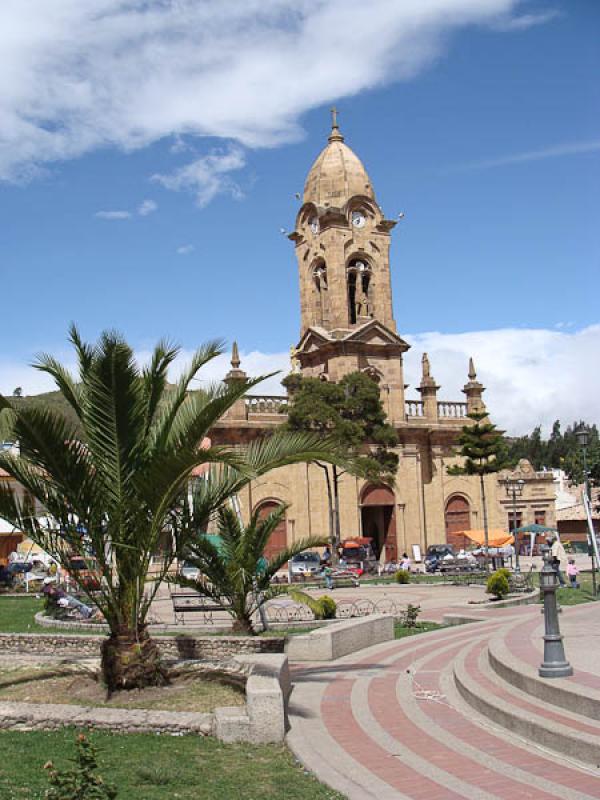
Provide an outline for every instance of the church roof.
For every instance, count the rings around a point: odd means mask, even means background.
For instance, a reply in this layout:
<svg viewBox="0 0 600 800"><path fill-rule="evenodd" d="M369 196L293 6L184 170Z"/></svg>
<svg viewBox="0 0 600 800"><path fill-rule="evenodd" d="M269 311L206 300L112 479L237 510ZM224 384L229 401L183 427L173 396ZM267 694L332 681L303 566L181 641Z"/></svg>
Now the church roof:
<svg viewBox="0 0 600 800"><path fill-rule="evenodd" d="M303 203L311 202L318 206L332 206L341 207L353 196L362 195L375 200L374 194L369 177L364 166L358 157L345 143L334 116L333 127L326 146L319 155L309 171L304 188Z"/></svg>

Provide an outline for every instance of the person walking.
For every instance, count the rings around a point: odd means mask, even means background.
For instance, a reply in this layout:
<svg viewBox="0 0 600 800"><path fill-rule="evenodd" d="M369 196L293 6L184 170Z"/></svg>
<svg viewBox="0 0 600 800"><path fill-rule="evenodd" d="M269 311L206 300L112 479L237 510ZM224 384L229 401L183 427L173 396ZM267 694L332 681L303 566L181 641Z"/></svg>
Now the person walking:
<svg viewBox="0 0 600 800"><path fill-rule="evenodd" d="M563 573L567 564L567 559L566 552L558 536L552 538L551 549L552 563L557 575L561 587L566 586Z"/></svg>
<svg viewBox="0 0 600 800"><path fill-rule="evenodd" d="M566 571L570 582L570 588L578 589L580 585L577 579L579 572L579 570L575 563L575 560L571 558L568 562Z"/></svg>

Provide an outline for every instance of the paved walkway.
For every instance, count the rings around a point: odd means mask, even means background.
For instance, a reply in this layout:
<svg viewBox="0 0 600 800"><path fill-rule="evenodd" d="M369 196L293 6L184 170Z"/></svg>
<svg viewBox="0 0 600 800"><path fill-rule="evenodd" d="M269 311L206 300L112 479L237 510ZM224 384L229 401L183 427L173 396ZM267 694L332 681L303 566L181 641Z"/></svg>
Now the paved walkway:
<svg viewBox="0 0 600 800"><path fill-rule="evenodd" d="M421 618L434 621L441 620L444 614L451 608L466 613L476 610L480 604L489 601L490 596L486 594L483 586L474 585L468 586L413 584L404 585L392 584L371 585L364 583L356 588L340 588L333 591L311 590L310 593L315 596L331 594L337 602L354 602L360 600L370 600L374 602L390 599L403 606L410 604L421 606ZM174 616L168 586L161 586L151 609L152 621L161 624L174 624ZM213 613L214 625L208 626L207 630L216 625L229 625L231 618L225 611ZM197 615L189 614L186 618L186 624L179 626L183 631L187 628L196 630L202 627ZM276 601L281 604L282 599Z"/></svg>
<svg viewBox="0 0 600 800"><path fill-rule="evenodd" d="M589 763L600 750L600 720L552 706L500 680L490 667L487 654L490 645L512 652L512 664L534 676L541 659L541 626L543 621L539 605L481 613L486 621L383 644L326 665L296 666L289 744L298 756L318 777L353 800L400 800L407 797L417 800L501 800L600 799L598 760ZM564 609L561 618L568 657L576 669L574 677L560 680L560 685L600 699L600 669L597 658L600 641L599 607L595 604ZM561 733L560 746L574 747L582 761L534 743L548 729ZM466 700L470 693L492 713L482 713ZM577 752L577 742L582 742L588 750Z"/></svg>

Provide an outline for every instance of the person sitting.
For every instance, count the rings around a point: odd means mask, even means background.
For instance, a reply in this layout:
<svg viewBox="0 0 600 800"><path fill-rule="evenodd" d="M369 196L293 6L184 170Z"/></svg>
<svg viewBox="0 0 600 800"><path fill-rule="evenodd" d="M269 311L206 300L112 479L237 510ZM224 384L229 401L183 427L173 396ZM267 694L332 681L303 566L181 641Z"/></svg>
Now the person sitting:
<svg viewBox="0 0 600 800"><path fill-rule="evenodd" d="M73 596L68 594L62 589L54 584L53 578L45 578L43 584L42 593L51 601L61 608L70 608L79 612L84 619L88 619L93 616L94 610Z"/></svg>
<svg viewBox="0 0 600 800"><path fill-rule="evenodd" d="M407 553L405 551L402 556L401 564L400 565L400 569L404 570L405 571L410 572L411 568L411 561Z"/></svg>

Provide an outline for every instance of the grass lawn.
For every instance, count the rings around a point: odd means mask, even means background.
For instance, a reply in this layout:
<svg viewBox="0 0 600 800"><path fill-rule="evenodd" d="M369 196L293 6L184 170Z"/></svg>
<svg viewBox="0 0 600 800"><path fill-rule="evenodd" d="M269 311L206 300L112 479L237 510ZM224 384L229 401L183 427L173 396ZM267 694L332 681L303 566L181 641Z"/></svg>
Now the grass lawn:
<svg viewBox="0 0 600 800"><path fill-rule="evenodd" d="M594 597L592 590L592 577L590 573L580 573L579 577L580 589L572 589L568 587L557 589L557 598L559 605L574 605L596 601L599 597ZM543 598L541 594L539 602L543 602ZM599 583L600 581L600 576L597 576Z"/></svg>
<svg viewBox="0 0 600 800"><path fill-rule="evenodd" d="M7 633L52 632L52 629L45 628L36 624L34 620L34 615L43 609L43 600L35 597L34 595L25 595L21 597L4 597L0 596L0 632Z"/></svg>
<svg viewBox="0 0 600 800"><path fill-rule="evenodd" d="M433 622L422 621L424 622L417 622L415 626L409 627L404 626L399 623L395 623L395 638L398 639L417 634L439 629L445 626L434 622Z"/></svg>
<svg viewBox="0 0 600 800"><path fill-rule="evenodd" d="M97 731L89 735L97 750L100 776L118 788L118 800L260 800L343 800L343 796L319 783L299 766L285 747L276 745L255 746L245 745L225 745L213 739L194 736L175 737L146 734L113 734ZM48 785L43 766L49 759L59 768L65 768L75 753L75 729L66 729L55 732L0 732L0 797L4 800L41 800Z"/></svg>

